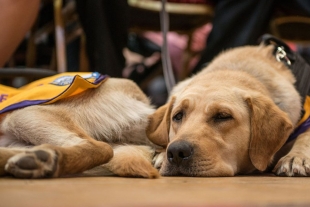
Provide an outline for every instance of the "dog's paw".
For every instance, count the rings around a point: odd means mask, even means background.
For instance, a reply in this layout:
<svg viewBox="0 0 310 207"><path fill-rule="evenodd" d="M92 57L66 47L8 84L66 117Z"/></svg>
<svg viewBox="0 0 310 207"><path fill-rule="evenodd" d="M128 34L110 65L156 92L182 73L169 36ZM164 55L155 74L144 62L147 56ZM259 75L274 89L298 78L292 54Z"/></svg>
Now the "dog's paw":
<svg viewBox="0 0 310 207"><path fill-rule="evenodd" d="M159 172L148 162L144 160L140 160L138 161L131 161L117 165L112 166L114 167L109 167L109 168L113 173L114 174L123 177L129 177L148 178L158 178L159 176Z"/></svg>
<svg viewBox="0 0 310 207"><path fill-rule="evenodd" d="M293 153L289 153L289 154L280 159L273 171L276 175L281 176L290 176L288 177L295 176L310 176L310 158L300 153L301 154Z"/></svg>
<svg viewBox="0 0 310 207"><path fill-rule="evenodd" d="M158 152L160 153L156 153L152 161L153 166L158 170L160 170L161 167L164 159L165 157L165 152Z"/></svg>
<svg viewBox="0 0 310 207"><path fill-rule="evenodd" d="M53 177L56 171L57 165L57 155L55 151L47 149L34 149L21 153L17 154L8 160L5 166L5 171L11 174L15 177L20 178L34 178Z"/></svg>
<svg viewBox="0 0 310 207"><path fill-rule="evenodd" d="M131 146L127 145L125 146L119 146L114 149L114 157L110 160L111 161L103 166L109 169L113 174L124 177L132 177L153 178L159 178L159 172L152 165L152 159L154 155L154 151L151 147L147 146Z"/></svg>

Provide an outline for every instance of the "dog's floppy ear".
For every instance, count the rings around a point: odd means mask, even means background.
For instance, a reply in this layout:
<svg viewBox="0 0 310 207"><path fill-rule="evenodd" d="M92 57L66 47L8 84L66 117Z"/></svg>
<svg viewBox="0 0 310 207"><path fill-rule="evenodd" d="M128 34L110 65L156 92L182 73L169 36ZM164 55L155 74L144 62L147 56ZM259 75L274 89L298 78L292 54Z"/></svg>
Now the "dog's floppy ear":
<svg viewBox="0 0 310 207"><path fill-rule="evenodd" d="M281 110L278 106L274 104L272 100L264 96L260 95L249 97L245 99L250 109L251 133L250 143L249 150L249 155L252 163L259 171L264 171L270 163L275 153L282 147L289 136L293 129L293 126L287 114Z"/></svg>
<svg viewBox="0 0 310 207"><path fill-rule="evenodd" d="M172 108L175 98L173 97L170 101L170 102L162 106L155 111L155 113L149 116L149 124L146 130L146 133L150 141L160 146L166 147L168 145L169 139L170 118L170 116Z"/></svg>

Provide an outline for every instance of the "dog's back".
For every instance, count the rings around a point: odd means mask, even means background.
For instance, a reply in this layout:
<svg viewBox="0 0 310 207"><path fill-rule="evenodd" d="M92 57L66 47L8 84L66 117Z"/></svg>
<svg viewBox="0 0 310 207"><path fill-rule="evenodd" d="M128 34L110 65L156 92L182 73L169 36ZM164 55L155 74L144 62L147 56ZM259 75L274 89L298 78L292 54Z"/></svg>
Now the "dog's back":
<svg viewBox="0 0 310 207"><path fill-rule="evenodd" d="M0 146L5 147L0 149L0 174L10 173L17 177L33 178L46 177L56 177L67 174L78 173L109 162L105 167L117 175L124 176L157 177L158 173L151 163L155 152L154 145L148 140L145 131L148 121L148 117L154 110L147 98L134 82L127 80L110 78L95 89L89 89L76 95L65 98L48 105L34 105L7 113L2 120L1 129Z"/></svg>

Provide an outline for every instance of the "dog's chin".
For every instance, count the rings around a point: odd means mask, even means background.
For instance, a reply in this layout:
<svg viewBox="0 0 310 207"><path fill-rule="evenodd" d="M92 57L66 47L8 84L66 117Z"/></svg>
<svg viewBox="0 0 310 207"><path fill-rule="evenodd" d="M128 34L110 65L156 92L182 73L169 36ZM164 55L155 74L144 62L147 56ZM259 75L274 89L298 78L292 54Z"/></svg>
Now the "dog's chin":
<svg viewBox="0 0 310 207"><path fill-rule="evenodd" d="M160 170L160 174L163 176L178 176L197 177L230 177L235 175L235 174L231 168L227 167L211 168L213 167L200 167L180 166L176 166L171 164L167 162L163 164Z"/></svg>

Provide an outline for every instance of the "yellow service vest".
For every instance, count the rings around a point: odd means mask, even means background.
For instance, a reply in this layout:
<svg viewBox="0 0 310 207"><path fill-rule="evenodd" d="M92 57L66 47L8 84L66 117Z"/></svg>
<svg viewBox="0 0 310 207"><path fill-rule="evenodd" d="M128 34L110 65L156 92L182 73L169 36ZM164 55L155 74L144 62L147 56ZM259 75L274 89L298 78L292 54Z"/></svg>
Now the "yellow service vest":
<svg viewBox="0 0 310 207"><path fill-rule="evenodd" d="M38 80L28 84L18 89L11 87L0 85L0 114L3 113L28 106L42 104L48 104L53 103L63 98L72 96L80 93L88 89L92 88L96 88L100 85L106 80L108 76L99 74L98 72L70 72L59 74L49 77Z"/></svg>
<svg viewBox="0 0 310 207"><path fill-rule="evenodd" d="M307 120L310 116L310 96L307 96L305 100L304 106L303 107L304 111L304 115L303 116L299 122L298 125L300 125Z"/></svg>

